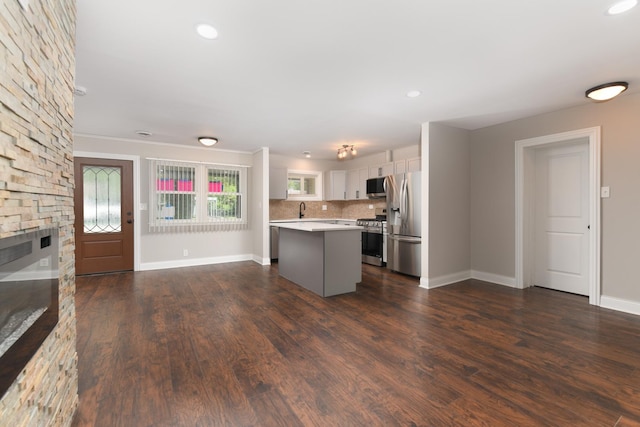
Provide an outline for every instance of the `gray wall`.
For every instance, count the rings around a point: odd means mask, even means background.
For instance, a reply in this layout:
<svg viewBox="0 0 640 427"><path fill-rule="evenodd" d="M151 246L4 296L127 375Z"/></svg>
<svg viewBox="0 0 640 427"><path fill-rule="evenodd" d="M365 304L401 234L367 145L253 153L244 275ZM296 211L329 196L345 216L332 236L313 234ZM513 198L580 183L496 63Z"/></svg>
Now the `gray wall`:
<svg viewBox="0 0 640 427"><path fill-rule="evenodd" d="M428 247L428 275L430 286L446 280L445 276L458 275L464 276L469 274L470 266L470 222L469 147L469 131L450 127L440 124L430 123L428 127L428 148L429 152L428 165L429 238L423 240L423 250Z"/></svg>
<svg viewBox="0 0 640 427"><path fill-rule="evenodd" d="M640 94L624 94L618 98L604 103L592 103L585 101L585 105L481 129L471 132L470 202L471 220L471 266L473 270L510 277L515 276L515 193L514 142L518 140L597 126L602 126L602 186L611 186L611 197L602 201L602 295L632 302L640 303L640 286L636 268L640 259L640 170Z"/></svg>

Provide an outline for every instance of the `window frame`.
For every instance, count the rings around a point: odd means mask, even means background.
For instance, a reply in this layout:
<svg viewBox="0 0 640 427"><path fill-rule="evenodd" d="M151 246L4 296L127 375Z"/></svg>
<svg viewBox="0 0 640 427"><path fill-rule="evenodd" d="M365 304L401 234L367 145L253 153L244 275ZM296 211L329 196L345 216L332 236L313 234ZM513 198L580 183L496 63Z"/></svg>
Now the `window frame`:
<svg viewBox="0 0 640 427"><path fill-rule="evenodd" d="M180 227L186 227L191 231L209 231L240 229L246 229L248 225L248 166L243 166L158 159L149 159L150 176L149 205L149 225L150 231L158 231L175 230ZM167 194L187 197L191 197L192 202L193 218L187 219L171 219L162 217L158 201L161 196ZM167 190L161 187L158 180L166 177L161 174L161 168L171 168L193 170L193 177L192 188ZM234 196L239 204L235 218L217 216L219 217L209 217L209 199L215 195ZM235 191L209 191L209 174L211 170L222 172L221 177L226 170L232 175L237 175L238 185Z"/></svg>
<svg viewBox="0 0 640 427"><path fill-rule="evenodd" d="M319 171L297 170L287 170L287 199L291 200L310 201L321 201L323 196L323 172ZM315 181L315 195L303 194L299 194L291 193L289 189L289 180L292 178L301 178L301 191L304 191L304 178L313 178Z"/></svg>

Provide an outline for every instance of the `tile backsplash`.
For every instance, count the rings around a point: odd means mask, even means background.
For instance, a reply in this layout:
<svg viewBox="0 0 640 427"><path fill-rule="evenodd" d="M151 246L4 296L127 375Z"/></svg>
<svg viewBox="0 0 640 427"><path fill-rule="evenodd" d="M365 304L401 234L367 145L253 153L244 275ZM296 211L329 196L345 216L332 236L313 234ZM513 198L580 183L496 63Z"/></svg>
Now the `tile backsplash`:
<svg viewBox="0 0 640 427"><path fill-rule="evenodd" d="M305 218L334 218L347 219L370 218L375 217L375 208L382 208L386 207L385 199L376 199L372 200L336 201L305 201L306 208L304 211ZM274 220L293 219L298 218L299 213L300 201L284 200L270 200L269 207L270 220ZM324 204L328 209L322 210Z"/></svg>

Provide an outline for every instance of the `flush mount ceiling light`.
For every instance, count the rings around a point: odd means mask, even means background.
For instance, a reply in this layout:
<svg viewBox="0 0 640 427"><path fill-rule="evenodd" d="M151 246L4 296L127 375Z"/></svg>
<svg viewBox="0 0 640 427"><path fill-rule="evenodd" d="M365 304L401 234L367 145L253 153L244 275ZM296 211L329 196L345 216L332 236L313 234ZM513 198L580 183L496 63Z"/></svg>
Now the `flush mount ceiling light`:
<svg viewBox="0 0 640 427"><path fill-rule="evenodd" d="M202 37L206 39L211 40L215 39L218 37L218 33L216 29L212 26L207 24L201 24L196 27L196 29L197 33Z"/></svg>
<svg viewBox="0 0 640 427"><path fill-rule="evenodd" d="M311 154L310 151L303 151L302 155L303 154L306 158L311 158Z"/></svg>
<svg viewBox="0 0 640 427"><path fill-rule="evenodd" d="M417 90L413 90L408 92L407 92L406 96L412 98L413 98L417 97L421 95L421 92Z"/></svg>
<svg viewBox="0 0 640 427"><path fill-rule="evenodd" d="M208 147L215 145L218 141L218 139L213 137L199 137L198 140L200 143Z"/></svg>
<svg viewBox="0 0 640 427"><path fill-rule="evenodd" d="M585 96L593 100L598 101L606 101L611 99L617 96L628 88L628 82L614 82L612 83L608 83L593 87L585 92Z"/></svg>
<svg viewBox="0 0 640 427"><path fill-rule="evenodd" d="M349 145L345 144L340 148L338 149L338 153L337 155L338 159L344 159L350 154L352 157L357 155L357 151L354 145Z"/></svg>
<svg viewBox="0 0 640 427"><path fill-rule="evenodd" d="M638 0L624 0L614 3L607 11L607 15L617 15L628 11L634 7L638 4Z"/></svg>

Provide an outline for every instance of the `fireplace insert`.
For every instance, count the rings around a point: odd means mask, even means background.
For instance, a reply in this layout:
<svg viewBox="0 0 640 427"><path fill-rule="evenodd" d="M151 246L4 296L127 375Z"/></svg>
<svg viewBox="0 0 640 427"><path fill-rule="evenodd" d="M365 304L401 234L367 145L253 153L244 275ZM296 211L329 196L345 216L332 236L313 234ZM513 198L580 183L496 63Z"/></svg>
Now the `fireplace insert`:
<svg viewBox="0 0 640 427"><path fill-rule="evenodd" d="M58 269L59 247L57 229L45 229L0 239L0 396L3 396L58 322L58 297L59 275Z"/></svg>

